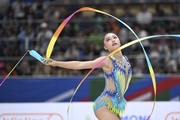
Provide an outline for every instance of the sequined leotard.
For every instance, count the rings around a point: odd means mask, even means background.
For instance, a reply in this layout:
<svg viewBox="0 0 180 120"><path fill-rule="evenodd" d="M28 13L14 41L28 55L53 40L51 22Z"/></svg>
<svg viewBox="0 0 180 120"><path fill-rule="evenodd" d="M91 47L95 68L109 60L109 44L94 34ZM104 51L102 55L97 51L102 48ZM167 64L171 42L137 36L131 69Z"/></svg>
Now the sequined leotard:
<svg viewBox="0 0 180 120"><path fill-rule="evenodd" d="M124 95L129 85L129 83L131 79L132 75L132 71L131 66L127 57L123 55L124 61L123 63L112 56L110 58L112 61L113 65L113 69L111 73L109 74L105 72L104 71L105 82L105 86L104 90L101 94L95 101L93 105L93 107L94 111L95 111L101 107L103 106L107 106L110 111L117 115L122 116L124 113L126 105L126 101L124 97Z"/></svg>

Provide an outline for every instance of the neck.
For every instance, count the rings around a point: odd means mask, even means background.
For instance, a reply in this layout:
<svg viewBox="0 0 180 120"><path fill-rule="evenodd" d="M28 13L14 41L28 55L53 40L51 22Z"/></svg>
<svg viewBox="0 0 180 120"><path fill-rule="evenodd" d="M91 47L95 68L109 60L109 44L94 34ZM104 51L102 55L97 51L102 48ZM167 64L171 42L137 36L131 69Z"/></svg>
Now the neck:
<svg viewBox="0 0 180 120"><path fill-rule="evenodd" d="M113 56L117 59L121 60L123 57L122 53L123 52L120 51L116 52Z"/></svg>

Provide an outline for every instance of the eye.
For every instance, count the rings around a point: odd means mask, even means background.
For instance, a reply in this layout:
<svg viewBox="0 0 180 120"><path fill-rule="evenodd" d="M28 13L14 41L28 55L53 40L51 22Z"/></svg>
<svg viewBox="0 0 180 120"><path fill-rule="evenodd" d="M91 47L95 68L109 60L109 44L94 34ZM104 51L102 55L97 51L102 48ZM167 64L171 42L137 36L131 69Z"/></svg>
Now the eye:
<svg viewBox="0 0 180 120"><path fill-rule="evenodd" d="M111 39L107 38L106 41L109 41Z"/></svg>
<svg viewBox="0 0 180 120"><path fill-rule="evenodd" d="M115 39L118 37L116 36L112 37Z"/></svg>

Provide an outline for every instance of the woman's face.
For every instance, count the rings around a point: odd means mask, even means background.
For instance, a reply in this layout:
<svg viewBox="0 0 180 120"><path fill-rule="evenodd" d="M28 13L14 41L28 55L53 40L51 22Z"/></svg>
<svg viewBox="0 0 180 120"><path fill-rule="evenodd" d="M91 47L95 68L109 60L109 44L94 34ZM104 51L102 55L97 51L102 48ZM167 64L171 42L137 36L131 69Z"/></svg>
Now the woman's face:
<svg viewBox="0 0 180 120"><path fill-rule="evenodd" d="M116 37L118 36L113 33L109 33L105 35L104 39L103 43L104 41L104 49L109 51L110 52L111 52L120 47L121 43L120 45L120 41L118 37Z"/></svg>

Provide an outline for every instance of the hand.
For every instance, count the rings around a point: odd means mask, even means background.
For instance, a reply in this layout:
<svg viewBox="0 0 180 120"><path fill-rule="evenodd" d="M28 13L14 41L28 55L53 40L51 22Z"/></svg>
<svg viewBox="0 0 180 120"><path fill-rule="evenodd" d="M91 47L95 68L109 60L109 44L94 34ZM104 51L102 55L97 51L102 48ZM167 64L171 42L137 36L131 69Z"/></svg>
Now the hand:
<svg viewBox="0 0 180 120"><path fill-rule="evenodd" d="M57 64L56 63L58 62L52 59L47 60L46 58L42 58L45 64L45 65L56 66Z"/></svg>

